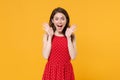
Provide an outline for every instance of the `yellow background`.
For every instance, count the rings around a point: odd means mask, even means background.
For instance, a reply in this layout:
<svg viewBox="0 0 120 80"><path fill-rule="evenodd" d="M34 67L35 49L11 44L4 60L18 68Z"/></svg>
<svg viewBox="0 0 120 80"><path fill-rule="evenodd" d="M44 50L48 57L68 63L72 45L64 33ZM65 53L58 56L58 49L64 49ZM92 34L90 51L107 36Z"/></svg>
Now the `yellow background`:
<svg viewBox="0 0 120 80"><path fill-rule="evenodd" d="M47 60L45 60L42 56L42 39L44 31L43 32L42 25L44 22L48 22L51 11L55 8L60 6L61 7L65 8L68 12L70 16L71 22L71 24L75 24L77 25L77 29L75 33L77 42L77 55L76 59L72 61L73 66L76 80L120 80L120 1L118 0L1 0L0 3L0 47L0 80L41 80L45 65Z"/></svg>

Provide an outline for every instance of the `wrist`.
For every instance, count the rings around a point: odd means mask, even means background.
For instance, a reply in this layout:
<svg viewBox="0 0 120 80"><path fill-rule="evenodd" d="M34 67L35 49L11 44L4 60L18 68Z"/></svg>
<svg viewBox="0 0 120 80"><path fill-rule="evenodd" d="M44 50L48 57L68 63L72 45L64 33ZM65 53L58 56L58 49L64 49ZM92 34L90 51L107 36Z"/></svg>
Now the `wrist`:
<svg viewBox="0 0 120 80"><path fill-rule="evenodd" d="M52 40L52 36L48 36L48 40L51 41Z"/></svg>
<svg viewBox="0 0 120 80"><path fill-rule="evenodd" d="M71 37L67 37L67 40L71 40Z"/></svg>

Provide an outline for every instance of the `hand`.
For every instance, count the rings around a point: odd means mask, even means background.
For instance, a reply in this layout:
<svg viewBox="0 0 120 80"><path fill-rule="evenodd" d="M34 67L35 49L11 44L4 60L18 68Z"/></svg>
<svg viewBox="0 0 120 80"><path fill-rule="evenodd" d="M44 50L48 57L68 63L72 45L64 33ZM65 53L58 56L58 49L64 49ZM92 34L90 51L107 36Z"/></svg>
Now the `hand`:
<svg viewBox="0 0 120 80"><path fill-rule="evenodd" d="M54 32L52 28L52 27L49 26L48 23L44 23L43 26L43 28L51 38L53 36Z"/></svg>
<svg viewBox="0 0 120 80"><path fill-rule="evenodd" d="M75 30L76 26L74 25L73 25L69 28L67 28L65 34L67 38L71 38L70 37Z"/></svg>

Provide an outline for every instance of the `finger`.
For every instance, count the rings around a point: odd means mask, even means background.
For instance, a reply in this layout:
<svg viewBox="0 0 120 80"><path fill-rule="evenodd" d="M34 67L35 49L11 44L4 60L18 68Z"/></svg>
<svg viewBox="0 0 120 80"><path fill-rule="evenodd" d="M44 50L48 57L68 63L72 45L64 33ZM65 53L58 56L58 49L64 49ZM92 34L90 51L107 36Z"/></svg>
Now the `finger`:
<svg viewBox="0 0 120 80"><path fill-rule="evenodd" d="M70 28L67 28L66 31L69 31Z"/></svg>
<svg viewBox="0 0 120 80"><path fill-rule="evenodd" d="M48 24L46 23L44 23L43 26L45 29L49 29L50 28Z"/></svg>
<svg viewBox="0 0 120 80"><path fill-rule="evenodd" d="M73 30L77 27L74 25L72 25L71 28Z"/></svg>
<svg viewBox="0 0 120 80"><path fill-rule="evenodd" d="M43 27L48 28L49 28L49 27L48 23L45 23L44 22Z"/></svg>
<svg viewBox="0 0 120 80"><path fill-rule="evenodd" d="M76 30L76 28L72 29L72 32L75 32Z"/></svg>
<svg viewBox="0 0 120 80"><path fill-rule="evenodd" d="M48 33L48 30L47 30L43 28L44 31Z"/></svg>
<svg viewBox="0 0 120 80"><path fill-rule="evenodd" d="M48 23L43 23L43 25L48 25Z"/></svg>
<svg viewBox="0 0 120 80"><path fill-rule="evenodd" d="M49 26L48 28L45 24L43 27L43 28L48 29L49 29Z"/></svg>
<svg viewBox="0 0 120 80"><path fill-rule="evenodd" d="M43 27L43 30L48 31L49 29L45 27Z"/></svg>
<svg viewBox="0 0 120 80"><path fill-rule="evenodd" d="M50 30L53 31L53 29L54 28L50 27Z"/></svg>
<svg viewBox="0 0 120 80"><path fill-rule="evenodd" d="M44 28L46 25L46 23L43 23Z"/></svg>
<svg viewBox="0 0 120 80"><path fill-rule="evenodd" d="M71 35L74 31L75 30L69 29L68 32L69 35Z"/></svg>
<svg viewBox="0 0 120 80"><path fill-rule="evenodd" d="M76 26L74 24L71 28L72 32L76 31Z"/></svg>

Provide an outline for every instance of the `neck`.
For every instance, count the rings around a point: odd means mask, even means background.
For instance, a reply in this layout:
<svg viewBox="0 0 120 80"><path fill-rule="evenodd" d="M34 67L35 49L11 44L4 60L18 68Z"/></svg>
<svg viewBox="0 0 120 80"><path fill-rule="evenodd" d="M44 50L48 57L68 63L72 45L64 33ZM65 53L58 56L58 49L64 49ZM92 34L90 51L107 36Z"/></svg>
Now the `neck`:
<svg viewBox="0 0 120 80"><path fill-rule="evenodd" d="M62 32L58 32L56 30L54 34L60 36L64 36Z"/></svg>

